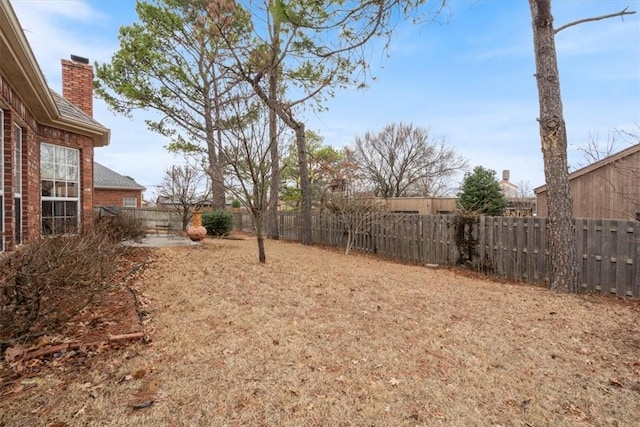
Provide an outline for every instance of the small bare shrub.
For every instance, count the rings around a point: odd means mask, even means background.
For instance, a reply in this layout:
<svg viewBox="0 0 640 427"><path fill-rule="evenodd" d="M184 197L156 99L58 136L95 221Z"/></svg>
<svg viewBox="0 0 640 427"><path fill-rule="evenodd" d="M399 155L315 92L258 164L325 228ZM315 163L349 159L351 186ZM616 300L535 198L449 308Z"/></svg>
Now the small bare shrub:
<svg viewBox="0 0 640 427"><path fill-rule="evenodd" d="M19 340L43 334L59 325L84 307L91 299L97 290L104 287L116 268L118 259L127 248L118 244L115 236L122 236L119 231L114 233L113 223L98 223L75 235L61 235L37 239L11 253L5 254L0 260L0 318L4 320L0 326L0 338L5 339Z"/></svg>
<svg viewBox="0 0 640 427"><path fill-rule="evenodd" d="M95 217L94 226L100 233L104 233L112 242L119 242L127 240L132 240L139 242L146 234L146 228L144 222L124 212L119 212L114 215Z"/></svg>
<svg viewBox="0 0 640 427"><path fill-rule="evenodd" d="M384 224L386 208L384 204L379 200L362 194L334 193L329 196L326 205L327 210L334 215L345 228L345 232L347 240L345 246L345 254L349 254L358 233L368 232L374 224Z"/></svg>

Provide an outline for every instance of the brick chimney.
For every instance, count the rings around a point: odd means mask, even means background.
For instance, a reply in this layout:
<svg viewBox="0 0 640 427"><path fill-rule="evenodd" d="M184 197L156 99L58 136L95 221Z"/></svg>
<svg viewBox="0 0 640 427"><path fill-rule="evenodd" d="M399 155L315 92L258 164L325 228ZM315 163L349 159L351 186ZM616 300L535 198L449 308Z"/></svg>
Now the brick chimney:
<svg viewBox="0 0 640 427"><path fill-rule="evenodd" d="M71 60L61 59L62 69L62 93L63 97L78 107L89 116L93 118L93 69L87 58L71 55Z"/></svg>

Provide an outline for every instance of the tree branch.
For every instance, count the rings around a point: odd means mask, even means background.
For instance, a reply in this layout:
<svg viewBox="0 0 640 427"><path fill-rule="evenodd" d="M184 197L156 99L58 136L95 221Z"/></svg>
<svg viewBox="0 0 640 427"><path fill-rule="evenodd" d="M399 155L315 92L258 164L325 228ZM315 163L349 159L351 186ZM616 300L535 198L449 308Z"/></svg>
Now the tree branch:
<svg viewBox="0 0 640 427"><path fill-rule="evenodd" d="M594 17L577 20L563 25L556 29L554 29L554 35L561 31L572 26L588 22L597 21L601 20L621 16L619 17L623 17L626 15L632 15L636 13L635 11L627 11L628 7L626 7L621 11L616 13Z"/></svg>

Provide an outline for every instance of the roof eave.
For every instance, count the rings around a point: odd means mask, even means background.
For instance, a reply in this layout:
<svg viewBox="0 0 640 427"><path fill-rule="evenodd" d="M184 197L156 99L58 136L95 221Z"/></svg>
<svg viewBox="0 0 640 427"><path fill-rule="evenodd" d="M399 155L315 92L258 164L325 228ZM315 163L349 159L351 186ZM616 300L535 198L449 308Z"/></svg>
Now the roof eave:
<svg viewBox="0 0 640 427"><path fill-rule="evenodd" d="M16 90L38 122L45 125L50 125L65 130L91 137L94 147L103 147L108 145L110 140L110 130L99 125L89 125L61 115L42 72L38 64L9 0L0 0L0 27L4 29L0 34L0 52L7 54L8 58L3 55L3 59L0 63L0 70L13 89Z"/></svg>
<svg viewBox="0 0 640 427"><path fill-rule="evenodd" d="M142 186L134 187L125 187L111 186L95 185L94 183L94 189L109 190L119 190L138 191L142 191L146 190L146 187Z"/></svg>
<svg viewBox="0 0 640 427"><path fill-rule="evenodd" d="M54 127L91 137L93 142L93 147L104 147L109 145L111 132L109 129L99 125L90 125L85 122L81 122L68 117L62 117L57 120L51 120L49 124L50 124Z"/></svg>
<svg viewBox="0 0 640 427"><path fill-rule="evenodd" d="M10 59L1 62L6 77L14 89L20 88L19 93L25 100L29 100L29 108L35 116L45 121L60 116L45 79L32 51L20 24L9 0L0 0L0 25L4 30L0 35L0 49L10 55Z"/></svg>
<svg viewBox="0 0 640 427"><path fill-rule="evenodd" d="M640 143L639 143L618 152L596 162L579 169L569 174L568 179L571 180L575 179L590 172L622 159L639 151L640 151ZM534 189L535 194L543 193L547 188L547 184L545 184Z"/></svg>

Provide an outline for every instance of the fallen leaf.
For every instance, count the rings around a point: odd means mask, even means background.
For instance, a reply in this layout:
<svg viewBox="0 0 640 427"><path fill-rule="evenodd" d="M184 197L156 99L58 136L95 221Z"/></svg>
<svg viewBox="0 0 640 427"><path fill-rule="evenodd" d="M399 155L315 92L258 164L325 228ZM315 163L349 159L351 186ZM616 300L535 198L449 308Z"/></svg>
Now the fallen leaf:
<svg viewBox="0 0 640 427"><path fill-rule="evenodd" d="M137 404L135 404L132 406L133 410L138 410L142 409L147 408L153 405L154 401L152 400L144 402Z"/></svg>
<svg viewBox="0 0 640 427"><path fill-rule="evenodd" d="M143 378L146 374L146 370L144 369L139 369L133 373L131 377L135 379L139 379Z"/></svg>
<svg viewBox="0 0 640 427"><path fill-rule="evenodd" d="M124 378L123 376L119 382L120 383L127 381L131 381L133 378L133 376L131 375L125 375Z"/></svg>
<svg viewBox="0 0 640 427"><path fill-rule="evenodd" d="M156 379L157 380L153 380L146 382L141 388L139 393L143 393L147 395L151 395L156 393L160 386L160 381Z"/></svg>
<svg viewBox="0 0 640 427"><path fill-rule="evenodd" d="M7 348L5 351L5 358L7 362L11 362L24 353L24 348L20 346L16 345L17 346Z"/></svg>
<svg viewBox="0 0 640 427"><path fill-rule="evenodd" d="M86 406L81 407L76 413L74 413L73 417L75 418L84 414L85 412Z"/></svg>
<svg viewBox="0 0 640 427"><path fill-rule="evenodd" d="M609 384L615 386L619 387L623 387L623 384L618 380L614 378L610 378L609 380Z"/></svg>

